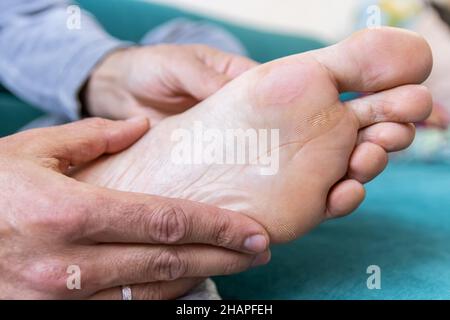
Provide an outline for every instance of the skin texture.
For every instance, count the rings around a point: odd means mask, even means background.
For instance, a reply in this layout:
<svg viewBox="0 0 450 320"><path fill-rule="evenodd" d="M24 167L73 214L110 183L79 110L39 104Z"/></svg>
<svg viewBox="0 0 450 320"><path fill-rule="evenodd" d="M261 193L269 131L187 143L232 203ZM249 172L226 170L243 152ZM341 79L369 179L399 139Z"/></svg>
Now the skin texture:
<svg viewBox="0 0 450 320"><path fill-rule="evenodd" d="M64 126L26 131L0 140L0 240L0 299L122 299L120 285L131 285L134 299L172 299L184 294L206 277L243 271L250 267L267 263L270 258L267 233L259 224L244 215L189 201L115 191L76 181L65 174L102 155L116 153L129 147L149 129L148 119L140 117L125 121L113 121L93 118ZM66 271L70 265L79 265L81 272L81 290L69 290L66 285L69 275Z"/></svg>
<svg viewBox="0 0 450 320"><path fill-rule="evenodd" d="M87 85L85 94L86 110L90 115L112 119L124 119L135 116L148 116L153 126L167 116L179 113L184 111L210 96L240 74L257 65L257 63L246 58L224 52L202 45L159 45L147 47L134 47L113 52L94 70Z"/></svg>
<svg viewBox="0 0 450 320"><path fill-rule="evenodd" d="M252 69L226 85L223 89L188 111L164 120L130 149L118 155L104 158L78 172L74 177L91 183L116 189L161 195L198 201L229 209L241 211L261 223L268 231L273 242L283 242L295 239L326 219L343 216L354 210L364 199L364 189L362 184L372 179L383 170L387 162L386 153L407 147L413 141L414 131L413 122L422 121L430 115L432 102L428 90L420 85L429 75L432 65L431 50L424 40L414 33L388 28L363 31L334 46L316 51L284 58ZM260 176L257 167L248 165L182 165L171 162L171 152L174 145L170 138L173 131L180 128L191 129L197 120L212 128L222 130L229 128L280 129L280 171L274 176ZM346 103L339 102L338 94L345 91L377 92L372 95Z"/></svg>

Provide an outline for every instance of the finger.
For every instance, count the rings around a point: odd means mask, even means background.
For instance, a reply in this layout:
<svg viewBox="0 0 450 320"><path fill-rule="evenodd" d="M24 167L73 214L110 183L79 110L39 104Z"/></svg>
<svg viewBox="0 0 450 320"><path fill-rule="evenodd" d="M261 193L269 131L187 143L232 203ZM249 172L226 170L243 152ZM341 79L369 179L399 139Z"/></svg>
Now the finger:
<svg viewBox="0 0 450 320"><path fill-rule="evenodd" d="M215 69L211 68L198 59L194 59L188 64L183 65L184 71L177 73L181 76L177 79L180 84L180 89L181 93L194 97L198 101L204 100L219 90L232 79L225 74L219 73Z"/></svg>
<svg viewBox="0 0 450 320"><path fill-rule="evenodd" d="M328 196L327 203L327 207L326 216L330 219L342 217L349 214L357 209L359 205L363 202L365 195L365 191L363 185L357 181L353 180L344 180L335 185L331 190Z"/></svg>
<svg viewBox="0 0 450 320"><path fill-rule="evenodd" d="M125 121L114 121L97 118L93 118L80 121L65 125L43 129L38 129L33 132L36 136L36 143L31 144L27 151L42 159L54 158L59 161L57 166L53 169L63 171L67 170L69 166L76 166L90 161L97 158L103 154L115 153L128 147L135 142L147 132L149 128L149 123L147 119L143 117L129 119Z"/></svg>
<svg viewBox="0 0 450 320"><path fill-rule="evenodd" d="M393 123L386 122L373 125L359 131L357 145L361 144L365 142L370 142L378 145L388 152L396 152L407 148L413 142L415 135L415 128L414 124L408 123L407 124Z"/></svg>
<svg viewBox="0 0 450 320"><path fill-rule="evenodd" d="M388 157L386 152L383 148L378 145L369 142L365 142L357 146L351 156L349 164L348 178L353 179L363 184L364 184L372 180L382 172L386 168L388 161Z"/></svg>
<svg viewBox="0 0 450 320"><path fill-rule="evenodd" d="M178 80L180 82L183 92L192 96L199 101L204 100L219 90L230 81L249 69L257 65L257 63L247 58L231 54L202 45L192 46L195 51L197 59L193 59L190 63L182 66L185 69L181 73L179 69L177 73L181 75Z"/></svg>
<svg viewBox="0 0 450 320"><path fill-rule="evenodd" d="M252 219L242 214L204 204L183 200L167 198L157 196L129 193L105 189L88 188L83 195L85 210L89 212L89 220L83 223L84 231L82 237L96 242L109 243L144 243L177 244L195 243L208 244L244 252L258 253L266 250L269 244L269 236L263 227Z"/></svg>
<svg viewBox="0 0 450 320"><path fill-rule="evenodd" d="M257 62L246 57L234 54L228 53L208 46L198 45L193 47L196 51L198 56L206 65L220 73L226 75L228 78L233 79L239 76L243 73L259 65Z"/></svg>
<svg viewBox="0 0 450 320"><path fill-rule="evenodd" d="M143 100L141 104L132 108L128 111L131 117L144 116L150 119L153 127L160 123L163 119L183 112L199 103L199 101L191 96L184 95L184 93L176 96L167 97L166 99L161 99L157 101L152 101L148 99Z"/></svg>
<svg viewBox="0 0 450 320"><path fill-rule="evenodd" d="M206 281L202 278L186 278L167 282L155 282L151 283L130 285L132 296L132 300L169 300L178 298L184 295L197 286L203 281ZM122 291L122 287L114 287L116 288L111 288L98 292L89 298L92 300L123 300Z"/></svg>
<svg viewBox="0 0 450 320"><path fill-rule="evenodd" d="M415 33L404 30L384 27L376 29L369 29L358 32L346 40L334 46L312 52L315 58L323 64L330 72L341 92L350 91L375 92L407 84L421 84L431 72L433 59L430 47L422 37Z"/></svg>
<svg viewBox="0 0 450 320"><path fill-rule="evenodd" d="M91 265L83 273L85 283L94 283L99 289L114 287L131 283L136 284L163 281L171 281L184 278L194 278L234 274L269 262L270 255L269 251L256 255L244 254L229 250L205 245L160 246L152 245L99 245L92 248L90 252L86 254L87 258Z"/></svg>
<svg viewBox="0 0 450 320"><path fill-rule="evenodd" d="M346 107L352 110L359 122L360 129L380 122L398 122L407 123L423 121L428 117L432 109L432 100L430 92L426 87L419 85L408 85L381 92L358 99L353 100L345 103Z"/></svg>

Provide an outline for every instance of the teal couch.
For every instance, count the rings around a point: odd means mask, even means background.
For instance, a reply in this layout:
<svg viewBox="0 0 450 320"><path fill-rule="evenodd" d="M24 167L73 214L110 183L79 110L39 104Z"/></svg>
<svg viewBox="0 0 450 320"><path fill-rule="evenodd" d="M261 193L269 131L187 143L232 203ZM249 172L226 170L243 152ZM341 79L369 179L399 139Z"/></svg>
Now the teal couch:
<svg viewBox="0 0 450 320"><path fill-rule="evenodd" d="M325 223L308 235L290 244L273 247L273 259L269 265L232 276L215 278L224 298L252 299L450 299L450 167L435 165L398 163L391 166L379 179L368 185L368 198L362 207L350 217ZM111 34L121 39L137 41L150 29L172 18L180 16L201 19L205 18L168 7L131 0L81 0L79 4L93 13ZM322 47L324 43L305 37L296 37L249 29L220 21L212 20L224 26L242 40L253 58L262 62L286 55ZM0 135L10 134L41 113L27 105L0 89ZM369 275L365 272L370 264L381 267L381 290L368 290L366 283Z"/></svg>

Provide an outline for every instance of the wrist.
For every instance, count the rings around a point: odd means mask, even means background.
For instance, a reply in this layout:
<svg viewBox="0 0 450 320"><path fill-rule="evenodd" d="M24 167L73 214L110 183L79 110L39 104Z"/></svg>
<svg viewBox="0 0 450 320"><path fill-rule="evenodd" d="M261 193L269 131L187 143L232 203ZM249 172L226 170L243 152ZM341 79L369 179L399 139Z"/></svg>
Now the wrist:
<svg viewBox="0 0 450 320"><path fill-rule="evenodd" d="M126 87L126 82L125 78L128 73L129 65L129 59L127 59L128 51L135 49L131 47L129 48L121 48L106 55L97 65L92 71L90 76L83 86L80 92L79 98L82 106L81 111L83 117L92 116L117 119L118 118L124 118L127 116L118 114L117 110L120 105L124 106L125 102L131 98Z"/></svg>

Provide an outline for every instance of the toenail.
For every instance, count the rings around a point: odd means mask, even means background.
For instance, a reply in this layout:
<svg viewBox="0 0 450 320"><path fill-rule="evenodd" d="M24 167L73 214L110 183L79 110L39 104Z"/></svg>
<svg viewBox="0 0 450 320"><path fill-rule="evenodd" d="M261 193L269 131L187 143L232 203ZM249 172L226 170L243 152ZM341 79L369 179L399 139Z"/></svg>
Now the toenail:
<svg viewBox="0 0 450 320"><path fill-rule="evenodd" d="M257 255L256 256L251 265L251 267L255 267L264 265L268 263L270 261L271 255L271 254L269 250L267 252L261 253Z"/></svg>
<svg viewBox="0 0 450 320"><path fill-rule="evenodd" d="M263 252L267 249L268 243L267 238L262 235L254 235L247 238L244 243L244 246L247 251L258 253Z"/></svg>

